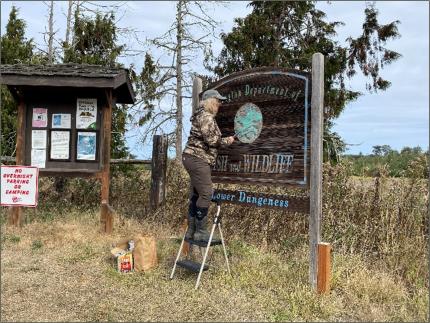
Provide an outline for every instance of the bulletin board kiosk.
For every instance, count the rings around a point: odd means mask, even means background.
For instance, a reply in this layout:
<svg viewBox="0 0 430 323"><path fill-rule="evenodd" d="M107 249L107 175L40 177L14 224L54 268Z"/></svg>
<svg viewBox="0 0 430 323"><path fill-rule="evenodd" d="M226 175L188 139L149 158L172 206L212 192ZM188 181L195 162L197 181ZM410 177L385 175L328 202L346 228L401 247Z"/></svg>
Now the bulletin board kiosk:
<svg viewBox="0 0 430 323"><path fill-rule="evenodd" d="M109 205L109 181L112 109L115 104L133 104L135 99L127 69L119 68L111 68L93 65L69 64L60 64L56 65L1 65L0 83L7 85L18 105L16 165L38 166L40 176L65 176L95 178L101 180L101 223L103 232L111 232L113 224L112 209ZM12 207L9 217L9 224L19 225L22 220L20 207Z"/></svg>

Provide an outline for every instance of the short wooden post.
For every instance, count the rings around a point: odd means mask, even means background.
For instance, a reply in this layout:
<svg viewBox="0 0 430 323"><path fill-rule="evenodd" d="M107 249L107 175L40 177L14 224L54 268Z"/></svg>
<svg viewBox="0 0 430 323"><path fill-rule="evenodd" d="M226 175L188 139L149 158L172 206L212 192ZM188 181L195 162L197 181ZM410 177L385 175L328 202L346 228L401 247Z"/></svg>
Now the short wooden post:
<svg viewBox="0 0 430 323"><path fill-rule="evenodd" d="M154 135L153 140L152 165L151 177L150 206L151 210L155 210L165 201L166 193L166 183L167 161L167 151L168 143L167 136L161 135Z"/></svg>
<svg viewBox="0 0 430 323"><path fill-rule="evenodd" d="M312 287L315 291L317 287L317 271L318 267L317 246L320 241L320 222L322 210L322 166L323 146L322 142L323 126L323 110L324 88L324 56L320 53L315 53L312 57L312 87L311 110L311 155L310 178L310 215L309 224L310 246L310 262L309 279Z"/></svg>
<svg viewBox="0 0 430 323"><path fill-rule="evenodd" d="M331 245L328 243L318 243L318 264L317 287L317 292L320 294L329 292L330 288L331 270Z"/></svg>
<svg viewBox="0 0 430 323"><path fill-rule="evenodd" d="M19 94L19 99L17 121L17 131L16 154L16 165L19 166L24 165L24 153L25 149L24 142L24 138L26 126L25 121L25 105L24 98ZM22 226L23 218L22 214L23 212L22 207L11 207L8 217L8 224L19 227Z"/></svg>
<svg viewBox="0 0 430 323"><path fill-rule="evenodd" d="M112 109L112 91L108 90L106 95L107 99L107 103L105 108L103 110L103 138L102 143L103 147L102 152L102 162L103 168L101 172L101 211L100 215L101 231L108 234L112 233L113 227L113 209L109 205L109 197L110 175L110 164L111 142Z"/></svg>

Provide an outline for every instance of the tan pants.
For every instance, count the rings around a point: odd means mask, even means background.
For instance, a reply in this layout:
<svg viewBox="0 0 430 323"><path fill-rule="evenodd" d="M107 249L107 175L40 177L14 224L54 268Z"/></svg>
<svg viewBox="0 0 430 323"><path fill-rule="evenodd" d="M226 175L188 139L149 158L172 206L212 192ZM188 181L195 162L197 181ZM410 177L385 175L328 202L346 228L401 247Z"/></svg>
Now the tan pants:
<svg viewBox="0 0 430 323"><path fill-rule="evenodd" d="M198 197L196 205L200 208L208 208L210 204L213 192L211 176L211 169L209 164L205 161L195 156L184 153L182 156L182 162L190 177L191 184L190 195L190 199L197 193Z"/></svg>

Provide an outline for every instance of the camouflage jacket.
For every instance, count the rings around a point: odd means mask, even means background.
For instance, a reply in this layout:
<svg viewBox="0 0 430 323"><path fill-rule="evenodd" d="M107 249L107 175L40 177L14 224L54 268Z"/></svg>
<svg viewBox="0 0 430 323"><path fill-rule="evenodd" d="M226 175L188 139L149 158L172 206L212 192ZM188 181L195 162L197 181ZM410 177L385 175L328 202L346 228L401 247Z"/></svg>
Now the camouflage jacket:
<svg viewBox="0 0 430 323"><path fill-rule="evenodd" d="M199 108L190 119L191 125L190 135L183 153L195 156L204 160L212 166L215 164L217 153L217 149L222 145L227 145L227 138L221 138L221 133L213 115L202 108Z"/></svg>

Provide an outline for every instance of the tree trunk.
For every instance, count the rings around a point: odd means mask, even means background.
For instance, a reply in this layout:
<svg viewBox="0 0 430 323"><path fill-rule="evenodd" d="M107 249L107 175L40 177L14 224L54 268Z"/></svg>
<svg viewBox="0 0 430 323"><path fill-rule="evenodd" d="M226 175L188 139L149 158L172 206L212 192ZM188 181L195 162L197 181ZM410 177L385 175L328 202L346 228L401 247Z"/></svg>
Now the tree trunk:
<svg viewBox="0 0 430 323"><path fill-rule="evenodd" d="M283 11L279 16L274 19L276 19L275 28L275 38L273 46L275 51L275 57L274 66L276 67L280 66L281 46L282 30L285 17L285 13Z"/></svg>
<svg viewBox="0 0 430 323"><path fill-rule="evenodd" d="M76 26L77 21L76 21L79 16L80 12L80 8L81 4L79 0L77 0L75 5L76 7L74 15L75 18L74 23ZM72 35L71 46L73 47L75 44L75 34L73 31Z"/></svg>
<svg viewBox="0 0 430 323"><path fill-rule="evenodd" d="M68 9L66 25L66 31L64 48L66 49L70 44L70 39L71 23L72 9L73 5L73 1L71 0L69 0L68 3Z"/></svg>
<svg viewBox="0 0 430 323"><path fill-rule="evenodd" d="M177 56L176 63L176 74L177 78L176 89L176 145L176 161L181 163L182 151L182 40L183 36L182 13L183 0L180 0L177 5L177 41L176 52Z"/></svg>
<svg viewBox="0 0 430 323"><path fill-rule="evenodd" d="M54 4L53 0L51 0L49 9L49 13L48 28L49 28L48 33L48 60L51 65L53 62L53 54L54 56L53 49L53 40L54 36L53 27L53 14Z"/></svg>

